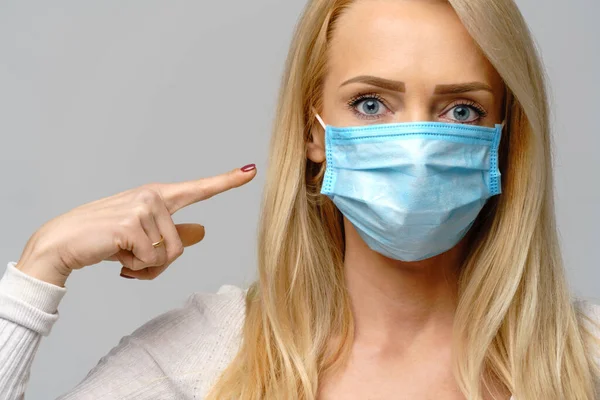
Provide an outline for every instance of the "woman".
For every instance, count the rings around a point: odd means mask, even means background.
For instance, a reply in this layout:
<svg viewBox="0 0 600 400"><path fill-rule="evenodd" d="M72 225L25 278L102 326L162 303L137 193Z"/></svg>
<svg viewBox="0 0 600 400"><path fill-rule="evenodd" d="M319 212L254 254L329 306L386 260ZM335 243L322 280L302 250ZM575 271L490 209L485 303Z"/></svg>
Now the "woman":
<svg viewBox="0 0 600 400"><path fill-rule="evenodd" d="M308 4L293 40L283 81L272 144L259 241L259 280L246 291L228 285L213 295L195 294L183 308L162 315L123 339L65 399L87 398L102 399L362 399L366 398L447 399L595 399L597 391L600 307L571 299L560 260L554 217L547 101L540 63L525 23L512 0L467 1L383 0L313 0ZM203 238L201 225L174 226L170 215L181 208L252 180L256 172L252 165L224 175L192 182L148 185L82 206L45 224L29 241L17 265L11 263L2 282L2 342L0 357L4 360L0 387L7 398L19 397L25 385L31 361L41 335L48 333L57 316L56 309L71 271L109 259L123 263L123 277L154 279L189 245Z"/></svg>

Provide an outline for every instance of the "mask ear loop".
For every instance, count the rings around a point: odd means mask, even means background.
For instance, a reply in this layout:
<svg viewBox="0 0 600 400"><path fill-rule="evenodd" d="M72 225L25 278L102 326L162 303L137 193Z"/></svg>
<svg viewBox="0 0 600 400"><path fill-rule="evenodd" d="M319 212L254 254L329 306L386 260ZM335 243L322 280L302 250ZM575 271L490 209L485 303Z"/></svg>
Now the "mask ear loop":
<svg viewBox="0 0 600 400"><path fill-rule="evenodd" d="M310 178L310 182L315 189L315 198L320 199L316 201L321 201L321 196L318 189L322 184L322 179L325 174L326 168L326 162L321 163L321 164L318 172ZM324 122L314 107L311 107L311 109L314 114L316 118L326 132L326 126Z"/></svg>
<svg viewBox="0 0 600 400"><path fill-rule="evenodd" d="M505 119L499 124L497 125L500 125L500 131L503 132L505 127L506 127L506 119Z"/></svg>
<svg viewBox="0 0 600 400"><path fill-rule="evenodd" d="M323 128L324 129L326 130L326 125L314 107L312 107L312 110L315 115L316 118Z"/></svg>
<svg viewBox="0 0 600 400"><path fill-rule="evenodd" d="M501 124L501 130L503 133L505 126L506 128L507 120L510 116L510 111L508 99L509 99L510 94L507 87L505 85L504 90L503 102L504 114L504 118Z"/></svg>

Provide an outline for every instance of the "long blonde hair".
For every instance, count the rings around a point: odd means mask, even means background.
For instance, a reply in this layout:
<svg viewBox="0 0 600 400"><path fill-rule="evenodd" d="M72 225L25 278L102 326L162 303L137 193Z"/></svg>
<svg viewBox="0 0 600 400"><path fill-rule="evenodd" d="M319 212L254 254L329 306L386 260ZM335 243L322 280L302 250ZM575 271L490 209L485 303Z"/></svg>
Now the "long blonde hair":
<svg viewBox="0 0 600 400"><path fill-rule="evenodd" d="M487 377L500 382L519 399L594 399L594 377L600 373L594 363L589 344L592 339L572 302L562 265L555 225L549 115L543 68L526 24L513 0L449 0L461 21L505 82L507 129L502 141L500 166L503 179L503 194L491 200L481 214L475 227L471 249L461 273L455 332L459 357L456 372L457 383L468 399L480 400ZM237 356L223 373L209 395L209 399L316 399L320 376L346 361L353 339L353 320L344 281L344 235L341 215L331 201L319 194L323 168L306 159L306 147L314 123L310 107L319 109L326 66L327 49L338 18L354 0L311 0L307 5L296 29L286 64L275 119L259 235L259 280L248 289L242 344Z"/></svg>

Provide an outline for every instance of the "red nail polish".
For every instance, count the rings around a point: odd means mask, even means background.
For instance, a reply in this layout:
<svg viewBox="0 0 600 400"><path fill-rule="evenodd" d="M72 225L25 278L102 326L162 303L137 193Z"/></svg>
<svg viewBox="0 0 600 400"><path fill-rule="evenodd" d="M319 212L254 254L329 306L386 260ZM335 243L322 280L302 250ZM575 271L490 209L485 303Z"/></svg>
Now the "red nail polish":
<svg viewBox="0 0 600 400"><path fill-rule="evenodd" d="M120 276L127 279L135 279L135 278L121 273Z"/></svg>
<svg viewBox="0 0 600 400"><path fill-rule="evenodd" d="M245 172L249 172L255 169L256 167L256 165L254 164L248 164L241 168L241 171Z"/></svg>

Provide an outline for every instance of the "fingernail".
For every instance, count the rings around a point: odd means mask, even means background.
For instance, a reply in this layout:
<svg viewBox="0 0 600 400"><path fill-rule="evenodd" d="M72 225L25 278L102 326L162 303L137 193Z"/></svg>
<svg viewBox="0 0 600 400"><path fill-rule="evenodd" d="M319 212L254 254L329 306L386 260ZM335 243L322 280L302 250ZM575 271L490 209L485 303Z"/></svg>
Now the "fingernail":
<svg viewBox="0 0 600 400"><path fill-rule="evenodd" d="M241 171L245 172L249 172L255 169L256 167L256 165L254 164L250 164L243 166L241 169Z"/></svg>
<svg viewBox="0 0 600 400"><path fill-rule="evenodd" d="M127 279L136 279L133 277L129 276L122 273L121 272L120 276Z"/></svg>

